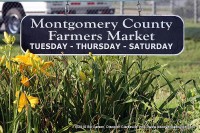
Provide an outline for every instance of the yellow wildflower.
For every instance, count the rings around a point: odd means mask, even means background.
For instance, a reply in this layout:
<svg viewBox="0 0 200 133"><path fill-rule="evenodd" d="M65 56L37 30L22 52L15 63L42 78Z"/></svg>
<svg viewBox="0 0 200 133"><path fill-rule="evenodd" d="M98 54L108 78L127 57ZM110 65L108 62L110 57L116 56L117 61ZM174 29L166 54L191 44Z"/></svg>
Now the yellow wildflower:
<svg viewBox="0 0 200 133"><path fill-rule="evenodd" d="M18 55L14 58L13 59L13 60L19 63L22 63L28 66L31 66L32 64L30 58L27 57L23 55Z"/></svg>
<svg viewBox="0 0 200 133"><path fill-rule="evenodd" d="M52 76L45 70L51 66L53 66L53 62L44 62L40 69L41 72L48 76Z"/></svg>
<svg viewBox="0 0 200 133"><path fill-rule="evenodd" d="M39 104L39 99L36 97L31 96L27 96L28 100L30 103L32 108L35 108L36 105Z"/></svg>
<svg viewBox="0 0 200 133"><path fill-rule="evenodd" d="M18 106L18 112L21 112L24 107L26 107L26 109L27 109L29 102L31 106L33 108L35 108L36 105L39 104L39 100L38 97L28 96L26 96L26 94L22 92L20 96ZM19 91L17 91L16 93L16 97L17 95L19 98Z"/></svg>
<svg viewBox="0 0 200 133"><path fill-rule="evenodd" d="M81 70L79 73L79 75L81 80L84 81L86 80L86 77L85 72L84 74Z"/></svg>
<svg viewBox="0 0 200 133"><path fill-rule="evenodd" d="M44 70L50 67L51 66L53 66L53 62L44 62L41 68L41 69L45 69Z"/></svg>
<svg viewBox="0 0 200 133"><path fill-rule="evenodd" d="M4 39L1 39L7 44L14 44L15 40L15 36L10 35L6 32L4 32Z"/></svg>
<svg viewBox="0 0 200 133"><path fill-rule="evenodd" d="M25 66L31 67L31 71L34 73L37 73L35 72L39 71L43 73L48 76L50 76L50 74L45 70L54 64L52 63L54 62L44 62L44 60L38 56L32 53L31 54L29 50L27 50L25 54L26 55L17 55L14 59L13 57L13 61L14 61L18 62L20 66L19 67L21 73L23 73L23 68L25 68Z"/></svg>
<svg viewBox="0 0 200 133"><path fill-rule="evenodd" d="M24 86L29 87L30 85L29 79L25 76L22 76L21 81L21 82Z"/></svg>
<svg viewBox="0 0 200 133"><path fill-rule="evenodd" d="M18 112L21 112L25 105L26 107L28 105L28 101L26 96L25 93L21 93L19 100L18 107Z"/></svg>
<svg viewBox="0 0 200 133"><path fill-rule="evenodd" d="M14 58L12 59L15 61L19 63L22 63L28 66L33 66L35 64L43 62L42 61L42 59L40 57L29 52L29 50L27 50L25 54L26 55L18 55Z"/></svg>
<svg viewBox="0 0 200 133"><path fill-rule="evenodd" d="M34 60L34 61L41 62L42 62L42 60L39 56L32 53L28 50L27 50L25 54L25 56L30 58Z"/></svg>

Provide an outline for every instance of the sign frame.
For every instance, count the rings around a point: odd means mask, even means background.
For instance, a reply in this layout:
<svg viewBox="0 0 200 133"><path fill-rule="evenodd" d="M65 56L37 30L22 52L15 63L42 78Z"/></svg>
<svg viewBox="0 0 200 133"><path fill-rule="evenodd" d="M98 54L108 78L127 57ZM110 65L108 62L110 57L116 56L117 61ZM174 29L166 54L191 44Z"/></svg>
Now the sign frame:
<svg viewBox="0 0 200 133"><path fill-rule="evenodd" d="M138 56L136 55L141 56L175 56L179 55L184 51L185 47L185 25L184 21L180 16L176 15L146 15L142 16L132 15L128 14L130 15L111 14L113 15L109 14L103 14L105 15L99 14L58 14L60 15L56 14L48 14L46 15L41 15L44 16L125 16L130 17L128 16L137 17L166 17L164 16L168 17L173 16L171 17L176 17L180 19L183 25L183 45L182 49L179 53L175 54L133 54L135 53L131 54L97 54L93 53L93 55L112 56ZM68 54L62 53L64 54L38 54L36 55L45 56L86 56L90 53L84 54ZM21 21L20 28L20 46L21 50L25 53L24 49L22 47L22 41L21 43L22 39L21 40L22 36L22 22L26 17L33 16L42 16L40 15L29 15L25 16ZM89 51L92 52L92 51L93 50Z"/></svg>

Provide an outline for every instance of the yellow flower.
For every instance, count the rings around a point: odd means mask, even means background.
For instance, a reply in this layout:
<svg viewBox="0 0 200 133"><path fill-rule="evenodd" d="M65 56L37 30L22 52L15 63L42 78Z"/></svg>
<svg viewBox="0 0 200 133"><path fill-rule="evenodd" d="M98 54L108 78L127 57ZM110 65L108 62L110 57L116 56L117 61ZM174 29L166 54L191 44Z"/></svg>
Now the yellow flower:
<svg viewBox="0 0 200 133"><path fill-rule="evenodd" d="M21 112L25 105L26 107L28 105L28 101L26 96L25 93L21 93L19 100L18 107L18 112Z"/></svg>
<svg viewBox="0 0 200 133"><path fill-rule="evenodd" d="M39 56L32 53L28 50L27 50L25 54L26 57L33 59L33 60L41 63L42 61L42 60Z"/></svg>
<svg viewBox="0 0 200 133"><path fill-rule="evenodd" d="M45 70L51 66L53 66L53 62L44 62L40 69L41 72L48 76L52 76Z"/></svg>
<svg viewBox="0 0 200 133"><path fill-rule="evenodd" d="M15 61L19 63L22 63L28 66L33 66L37 64L38 63L42 64L40 63L42 63L42 59L40 57L29 52L29 50L27 50L25 54L26 55L17 55L14 59L13 57L13 61Z"/></svg>
<svg viewBox="0 0 200 133"><path fill-rule="evenodd" d="M53 66L53 62L44 62L41 68L41 69L45 69L44 70L50 67L51 66Z"/></svg>
<svg viewBox="0 0 200 133"><path fill-rule="evenodd" d="M79 73L79 75L81 80L84 81L86 80L86 77L85 72L84 74L81 70Z"/></svg>
<svg viewBox="0 0 200 133"><path fill-rule="evenodd" d="M6 32L4 32L4 39L1 39L7 44L14 44L15 40L15 36L10 35Z"/></svg>
<svg viewBox="0 0 200 133"><path fill-rule="evenodd" d="M25 66L31 67L31 72L35 73L39 71L48 76L49 76L51 75L47 72L47 68L50 68L48 67L53 66L53 62L44 62L44 60L38 56L34 54L30 53L30 52L28 49L25 54L26 55L18 55L14 58L11 60L18 62L20 66L19 67L20 72L23 73L23 68L27 67Z"/></svg>
<svg viewBox="0 0 200 133"><path fill-rule="evenodd" d="M25 76L22 76L21 81L21 82L24 86L29 87L30 85L29 79Z"/></svg>
<svg viewBox="0 0 200 133"><path fill-rule="evenodd" d="M35 108L36 105L39 104L39 99L36 97L31 96L27 96L28 100L30 103L32 108Z"/></svg>
<svg viewBox="0 0 200 133"><path fill-rule="evenodd" d="M26 107L26 109L27 109L29 102L31 106L33 108L35 108L36 105L39 104L39 100L38 97L28 96L26 96L26 94L22 92L20 96L18 106L18 112L21 112L24 107ZM17 95L19 98L19 91L17 91L16 93L16 97Z"/></svg>

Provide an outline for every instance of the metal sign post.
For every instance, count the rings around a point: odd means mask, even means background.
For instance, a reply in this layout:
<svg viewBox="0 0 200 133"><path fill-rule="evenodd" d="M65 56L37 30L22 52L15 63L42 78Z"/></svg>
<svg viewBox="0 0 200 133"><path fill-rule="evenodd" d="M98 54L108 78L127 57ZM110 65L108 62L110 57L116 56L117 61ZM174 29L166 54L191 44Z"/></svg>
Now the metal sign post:
<svg viewBox="0 0 200 133"><path fill-rule="evenodd" d="M139 0L138 0L137 9L138 7L138 12L139 16L141 16L142 8L142 7Z"/></svg>
<svg viewBox="0 0 200 133"><path fill-rule="evenodd" d="M69 14L69 4L67 0L67 4L65 6L65 15Z"/></svg>

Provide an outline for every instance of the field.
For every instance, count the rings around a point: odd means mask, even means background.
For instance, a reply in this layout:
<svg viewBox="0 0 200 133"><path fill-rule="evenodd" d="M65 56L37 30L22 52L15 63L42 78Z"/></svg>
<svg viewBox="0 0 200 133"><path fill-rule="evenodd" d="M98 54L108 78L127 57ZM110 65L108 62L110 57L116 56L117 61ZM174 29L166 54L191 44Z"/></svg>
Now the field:
<svg viewBox="0 0 200 133"><path fill-rule="evenodd" d="M22 53L19 44L19 36L16 37L15 45L5 44L0 40L1 47L0 70L1 74L0 79L0 131L16 133L19 132L59 132L83 132L140 132L185 132L185 133L194 131L199 132L198 126L199 124L200 107L199 100L200 95L199 80L200 74L199 70L200 58L199 54L200 44L199 36L200 30L200 26L187 22L186 25L186 37L184 50L180 55L170 56L96 56L91 53L87 56L83 57L70 56L44 57L41 58L29 52ZM126 126L137 126L137 128L116 128L117 125ZM164 128L167 126L186 126L186 128ZM162 129L158 126L165 126ZM149 128L149 126L154 127L158 128ZM1 34L0 38L4 38ZM10 42L10 38L6 39Z"/></svg>

